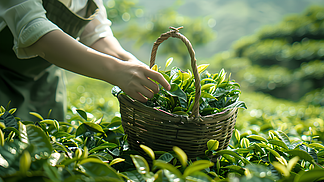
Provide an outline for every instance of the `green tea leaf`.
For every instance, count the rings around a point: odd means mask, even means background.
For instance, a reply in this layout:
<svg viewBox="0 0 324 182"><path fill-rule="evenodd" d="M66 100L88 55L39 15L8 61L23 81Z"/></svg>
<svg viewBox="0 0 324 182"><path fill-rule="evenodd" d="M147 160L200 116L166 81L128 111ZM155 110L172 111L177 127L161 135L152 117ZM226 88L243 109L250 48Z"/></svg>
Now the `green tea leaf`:
<svg viewBox="0 0 324 182"><path fill-rule="evenodd" d="M235 152L230 150L222 150L220 151L216 151L212 153L215 155L223 155L225 154L230 155L234 157L239 160L240 160L246 164L250 164L250 161L249 161L241 156Z"/></svg>
<svg viewBox="0 0 324 182"><path fill-rule="evenodd" d="M219 74L217 80L218 78L218 85L219 85L224 81L226 77L226 73L224 69L222 69Z"/></svg>
<svg viewBox="0 0 324 182"><path fill-rule="evenodd" d="M216 140L211 139L211 141L210 139L207 143L207 146L209 151L213 150L217 150L219 145L219 142Z"/></svg>
<svg viewBox="0 0 324 182"><path fill-rule="evenodd" d="M212 178L203 172L199 171L197 171L191 174L186 177L187 181L195 181L199 182L197 181L206 182L210 182L215 181Z"/></svg>
<svg viewBox="0 0 324 182"><path fill-rule="evenodd" d="M139 173L143 175L148 175L150 171L149 165L148 164L146 160L142 157L138 155L130 155L130 157L131 157L134 164L135 165L138 172Z"/></svg>
<svg viewBox="0 0 324 182"><path fill-rule="evenodd" d="M265 150L268 150L270 152L276 157L280 158L281 156L279 153L272 149L268 148Z"/></svg>
<svg viewBox="0 0 324 182"><path fill-rule="evenodd" d="M277 132L276 130L276 133L281 140L289 147L291 145L289 137L283 132L278 130Z"/></svg>
<svg viewBox="0 0 324 182"><path fill-rule="evenodd" d="M95 158L88 158L83 160L78 164L82 165L85 174L95 178L100 176L101 177L105 177L106 179L102 181L118 181L122 182L123 181L121 177L118 174L115 169L104 163L99 159Z"/></svg>
<svg viewBox="0 0 324 182"><path fill-rule="evenodd" d="M183 174L183 177L186 177L193 173L197 171L201 171L202 170L210 167L214 165L215 164L210 161L206 160L197 160L199 161L195 161L191 164L193 165L188 166L185 170Z"/></svg>
<svg viewBox="0 0 324 182"><path fill-rule="evenodd" d="M94 123L90 123L86 122L88 123L83 123L77 128L76 135L77 136L81 135L87 132L87 131L91 131L97 133L101 133L105 134L105 133L100 125Z"/></svg>
<svg viewBox="0 0 324 182"><path fill-rule="evenodd" d="M172 173L178 178L182 179L182 175L180 171L172 165L171 164L164 161L159 160L155 160L153 163L153 165L157 167L158 168L162 169L166 169Z"/></svg>
<svg viewBox="0 0 324 182"><path fill-rule="evenodd" d="M114 117L111 121L109 125L107 126L107 130L108 129L112 131L117 129L122 125L121 118L119 117Z"/></svg>
<svg viewBox="0 0 324 182"><path fill-rule="evenodd" d="M43 166L45 175L53 182L57 182L64 181L61 178L60 172L59 172L58 168L53 166L44 164Z"/></svg>
<svg viewBox="0 0 324 182"><path fill-rule="evenodd" d="M171 57L166 61L165 68L166 69L173 61L173 57Z"/></svg>
<svg viewBox="0 0 324 182"><path fill-rule="evenodd" d="M241 147L244 148L248 148L250 145L250 143L248 139L246 138L242 138L240 142Z"/></svg>
<svg viewBox="0 0 324 182"><path fill-rule="evenodd" d="M180 161L183 167L187 166L187 161L188 159L186 153L180 148L176 146L174 146L173 149L173 151L177 154L178 158Z"/></svg>
<svg viewBox="0 0 324 182"><path fill-rule="evenodd" d="M235 129L234 134L235 137L238 142L239 142L241 138L240 139L240 134L239 130Z"/></svg>
<svg viewBox="0 0 324 182"><path fill-rule="evenodd" d="M55 120L45 119L47 120L43 120L39 122L42 123L44 123L52 125L54 125L55 129L59 130L59 123Z"/></svg>
<svg viewBox="0 0 324 182"><path fill-rule="evenodd" d="M312 157L306 152L302 150L297 149L293 149L295 150L290 150L285 152L292 156L297 156L301 159L303 159L309 162L314 163L314 161L313 157Z"/></svg>
<svg viewBox="0 0 324 182"><path fill-rule="evenodd" d="M280 172L283 176L288 177L290 175L290 171L288 171L288 170L285 166L278 162L274 161L272 164L278 172Z"/></svg>
<svg viewBox="0 0 324 182"><path fill-rule="evenodd" d="M314 148L320 149L324 149L324 146L322 144L318 143L312 143L308 145L309 147Z"/></svg>
<svg viewBox="0 0 324 182"><path fill-rule="evenodd" d="M111 166L118 163L125 161L125 159L121 158L116 158L112 160L109 164Z"/></svg>
<svg viewBox="0 0 324 182"><path fill-rule="evenodd" d="M166 153L163 154L157 159L160 160L167 162L167 163L171 161L174 157L172 154L166 152Z"/></svg>
<svg viewBox="0 0 324 182"><path fill-rule="evenodd" d="M204 98L208 98L217 100L217 98L216 98L212 95L203 91L201 93L201 97Z"/></svg>
<svg viewBox="0 0 324 182"><path fill-rule="evenodd" d="M93 148L89 151L90 153L97 152L104 149L110 149L108 150L118 147L118 145L114 143L111 143L107 142L105 143L104 143L98 146Z"/></svg>
<svg viewBox="0 0 324 182"><path fill-rule="evenodd" d="M31 155L33 156L36 154L40 154L41 152L44 156L45 157L49 157L52 152L52 146L49 138L41 128L37 126L33 125L27 125L26 128L27 137L28 141L28 144L32 144L36 147Z"/></svg>
<svg viewBox="0 0 324 182"><path fill-rule="evenodd" d="M183 111L176 111L171 113L173 114L185 116L189 116L188 113L187 113Z"/></svg>
<svg viewBox="0 0 324 182"><path fill-rule="evenodd" d="M273 145L279 146L287 150L289 150L288 146L282 141L280 140L273 139L269 140L269 143Z"/></svg>
<svg viewBox="0 0 324 182"><path fill-rule="evenodd" d="M201 85L204 85L206 81L207 82L210 83L210 82L215 83L216 83L215 80L214 80L210 78L205 78L201 80Z"/></svg>
<svg viewBox="0 0 324 182"><path fill-rule="evenodd" d="M291 171L297 163L299 160L299 158L300 157L296 156L291 159L289 161L287 165L288 172L289 171Z"/></svg>
<svg viewBox="0 0 324 182"><path fill-rule="evenodd" d="M121 173L124 175L125 175L126 179L131 182L146 182L146 181L141 174L138 173L137 170L132 170L134 171L126 171Z"/></svg>
<svg viewBox="0 0 324 182"><path fill-rule="evenodd" d="M1 129L0 130L0 146L4 146L5 142L4 135Z"/></svg>
<svg viewBox="0 0 324 182"><path fill-rule="evenodd" d="M155 64L151 69L155 71L158 71L158 66Z"/></svg>
<svg viewBox="0 0 324 182"><path fill-rule="evenodd" d="M247 138L251 138L257 140L262 141L266 143L268 143L268 140L261 136L257 135L249 135L251 136L247 136Z"/></svg>
<svg viewBox="0 0 324 182"><path fill-rule="evenodd" d="M294 181L295 182L303 182L318 181L318 180L323 178L324 169L314 169L307 171L303 171L303 170L299 172Z"/></svg>
<svg viewBox="0 0 324 182"><path fill-rule="evenodd" d="M57 142L53 142L52 144L53 150L60 150L65 152L68 153L68 151L66 147L61 143Z"/></svg>
<svg viewBox="0 0 324 182"><path fill-rule="evenodd" d="M16 112L17 108L13 108L9 110L9 112L10 114L14 114Z"/></svg>
<svg viewBox="0 0 324 182"><path fill-rule="evenodd" d="M6 110L3 106L0 106L0 113L4 113Z"/></svg>
<svg viewBox="0 0 324 182"><path fill-rule="evenodd" d="M198 73L200 74L204 71L206 70L209 65L210 64L204 64L197 66Z"/></svg>
<svg viewBox="0 0 324 182"><path fill-rule="evenodd" d="M208 90L211 88L209 87L216 86L216 84L212 83L208 83L206 84L205 84L201 86L201 90Z"/></svg>
<svg viewBox="0 0 324 182"><path fill-rule="evenodd" d="M20 162L19 169L25 176L26 174L29 169L31 165L31 158L30 154L26 149L21 156L20 158Z"/></svg>
<svg viewBox="0 0 324 182"><path fill-rule="evenodd" d="M168 75L163 72L160 72L166 80L170 83L171 79Z"/></svg>
<svg viewBox="0 0 324 182"><path fill-rule="evenodd" d="M147 146L146 146L142 144L139 146L149 155L152 160L155 160L155 155L152 149Z"/></svg>
<svg viewBox="0 0 324 182"><path fill-rule="evenodd" d="M29 112L29 114L30 114L40 119L40 120L44 120L44 119L39 113L33 112Z"/></svg>
<svg viewBox="0 0 324 182"><path fill-rule="evenodd" d="M80 109L76 109L77 113L85 120L87 121L88 117L87 119L87 113L84 111Z"/></svg>
<svg viewBox="0 0 324 182"><path fill-rule="evenodd" d="M18 126L17 121L13 115L6 111L0 118L0 122L4 123L5 127L9 127L18 128Z"/></svg>
<svg viewBox="0 0 324 182"><path fill-rule="evenodd" d="M231 165L227 166L221 168L231 169L229 170L234 171L242 175L244 175L244 173L245 169L239 166L235 165Z"/></svg>

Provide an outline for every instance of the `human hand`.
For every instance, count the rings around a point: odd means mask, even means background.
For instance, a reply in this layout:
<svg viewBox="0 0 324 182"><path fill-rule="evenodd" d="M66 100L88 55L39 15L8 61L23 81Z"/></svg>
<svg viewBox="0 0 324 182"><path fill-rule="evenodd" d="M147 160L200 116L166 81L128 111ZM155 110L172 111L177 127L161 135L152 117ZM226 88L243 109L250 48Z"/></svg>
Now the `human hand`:
<svg viewBox="0 0 324 182"><path fill-rule="evenodd" d="M120 69L116 69L116 73L114 77L112 84L116 85L128 95L133 98L141 102L147 102L148 98L152 98L159 90L158 85L151 80L154 80L161 84L166 90L170 90L170 86L166 79L159 73L153 70L149 69L149 67L143 63L136 59L133 60L123 61L120 66Z"/></svg>

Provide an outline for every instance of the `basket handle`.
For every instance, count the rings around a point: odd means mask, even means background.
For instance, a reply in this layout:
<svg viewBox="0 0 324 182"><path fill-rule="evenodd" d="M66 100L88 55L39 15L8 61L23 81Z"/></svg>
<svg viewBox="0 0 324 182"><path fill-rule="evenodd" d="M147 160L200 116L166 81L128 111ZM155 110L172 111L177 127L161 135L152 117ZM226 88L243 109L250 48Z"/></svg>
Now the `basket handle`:
<svg viewBox="0 0 324 182"><path fill-rule="evenodd" d="M150 68L152 68L155 63L156 54L158 46L164 41L168 39L170 37L178 38L183 41L187 48L189 52L191 59L191 65L195 80L195 90L196 88L194 104L190 117L198 118L199 116L199 101L201 94L201 90L200 79L197 66L196 63L195 52L190 42L185 36L180 33L179 34L179 29L184 28L182 27L177 28L171 27L169 28L173 30L171 30L167 32L162 34L154 43L151 54L150 64Z"/></svg>

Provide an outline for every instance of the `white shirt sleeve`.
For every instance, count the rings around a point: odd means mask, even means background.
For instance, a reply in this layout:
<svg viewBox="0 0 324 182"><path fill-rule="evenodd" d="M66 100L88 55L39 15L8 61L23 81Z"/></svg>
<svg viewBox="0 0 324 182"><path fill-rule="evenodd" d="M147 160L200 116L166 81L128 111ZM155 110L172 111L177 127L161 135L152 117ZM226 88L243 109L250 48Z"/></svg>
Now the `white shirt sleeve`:
<svg viewBox="0 0 324 182"><path fill-rule="evenodd" d="M0 22L2 25L4 21L7 26L8 26L12 33L14 38L14 45L13 49L16 53L17 57L22 59L34 57L38 56L31 52L26 48L34 43L41 37L47 33L54 30L59 29L58 27L46 18L44 9L41 0L0 0Z"/></svg>
<svg viewBox="0 0 324 182"><path fill-rule="evenodd" d="M99 11L97 16L86 25L85 29L80 37L80 42L88 46L90 46L99 39L102 38L109 36L114 36L110 27L112 23L111 22L111 21L107 19L107 13L102 1L103 0L94 0L99 8Z"/></svg>

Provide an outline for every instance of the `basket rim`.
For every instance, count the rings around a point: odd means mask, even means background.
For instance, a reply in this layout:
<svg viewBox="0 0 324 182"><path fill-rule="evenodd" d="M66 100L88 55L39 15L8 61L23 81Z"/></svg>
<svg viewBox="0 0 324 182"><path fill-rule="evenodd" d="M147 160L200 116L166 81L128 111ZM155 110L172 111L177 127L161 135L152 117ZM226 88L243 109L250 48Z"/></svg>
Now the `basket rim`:
<svg viewBox="0 0 324 182"><path fill-rule="evenodd" d="M212 120L216 119L221 120L224 118L224 119L228 117L228 115L233 115L236 111L237 113L238 108L226 109L222 111L211 115L201 116L199 114L199 117L192 117L170 113L166 111L159 109L154 108L146 105L141 102L138 101L125 94L119 94L118 97L119 102L124 102L125 104L125 100L130 106L135 107L144 107L152 112L155 112L160 115L164 117L168 117L177 118L181 119L181 121L188 121L186 122L194 121L199 123L200 121L205 120Z"/></svg>

